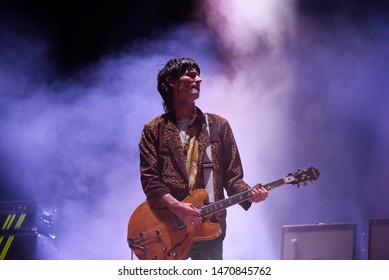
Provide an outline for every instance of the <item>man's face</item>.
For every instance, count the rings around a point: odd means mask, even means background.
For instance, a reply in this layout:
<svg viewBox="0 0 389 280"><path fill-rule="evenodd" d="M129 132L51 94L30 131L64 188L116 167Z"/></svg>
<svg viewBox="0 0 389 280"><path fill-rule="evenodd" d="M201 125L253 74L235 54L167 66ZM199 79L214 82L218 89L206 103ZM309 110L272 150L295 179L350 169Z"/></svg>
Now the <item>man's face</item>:
<svg viewBox="0 0 389 280"><path fill-rule="evenodd" d="M192 103L199 97L200 91L200 84L202 80L198 72L195 68L191 68L186 70L184 74L180 76L180 78L171 84L173 91L173 97L175 101L179 103L183 102L187 102Z"/></svg>

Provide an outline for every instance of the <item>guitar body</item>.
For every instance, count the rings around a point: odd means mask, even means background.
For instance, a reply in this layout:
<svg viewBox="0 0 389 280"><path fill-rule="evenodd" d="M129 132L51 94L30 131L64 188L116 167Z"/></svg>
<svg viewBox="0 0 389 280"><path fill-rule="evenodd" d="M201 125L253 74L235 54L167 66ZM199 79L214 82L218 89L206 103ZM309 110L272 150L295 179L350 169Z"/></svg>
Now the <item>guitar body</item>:
<svg viewBox="0 0 389 280"><path fill-rule="evenodd" d="M138 258L142 260L179 260L188 258L191 249L196 241L212 240L216 238L222 233L219 224L210 222L208 218L204 218L203 222L199 225L186 225L166 207L156 201L146 201L137 207L131 216L128 225L128 244ZM208 198L208 196L205 190L195 190L183 201L190 203L199 208L203 207Z"/></svg>
<svg viewBox="0 0 389 280"><path fill-rule="evenodd" d="M128 225L128 230L127 241L129 246L140 260L178 260L187 259L193 246L196 241L201 241L212 240L221 235L221 229L219 224L209 222L209 218L212 214L229 207L247 200L252 197L252 190L249 189L225 199L217 201L211 204L206 204L208 201L208 194L204 189L194 190L188 197L186 197L183 201L191 204L201 209L203 220L200 225L186 225L166 207L157 201L154 200L146 201L137 207L130 218ZM276 180L262 186L268 191L283 185L288 184L297 185L300 189L301 183L304 185L317 179L320 174L319 170L313 167L289 174L285 177Z"/></svg>

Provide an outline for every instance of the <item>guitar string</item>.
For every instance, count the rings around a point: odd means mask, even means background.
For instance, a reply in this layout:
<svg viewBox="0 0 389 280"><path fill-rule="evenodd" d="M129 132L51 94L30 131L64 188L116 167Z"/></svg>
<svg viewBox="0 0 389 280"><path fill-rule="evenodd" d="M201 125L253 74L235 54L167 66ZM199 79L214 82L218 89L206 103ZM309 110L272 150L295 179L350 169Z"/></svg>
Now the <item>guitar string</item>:
<svg viewBox="0 0 389 280"><path fill-rule="evenodd" d="M158 225L143 233L142 232L142 236L137 237L133 237L134 242L135 241L140 239L147 242L148 238L153 238L153 233L157 236L163 233L161 232L167 229ZM161 224L163 225L170 226L175 226L175 228L173 227L173 230L178 228L179 227L177 217L173 217ZM286 183L283 179L283 183L281 185L279 182L275 181L271 183L267 184L262 187L264 187L268 190L270 190L275 187L285 184ZM319 177L318 175L314 174L316 176L308 176L308 177L310 181L315 180ZM204 209L207 208L208 210L208 208L212 211L212 204L205 206ZM300 181L308 181L306 180L301 180L300 178ZM274 186L272 186L272 183L274 183ZM313 169L312 167L309 169ZM319 172L315 172L318 173L319 175Z"/></svg>
<svg viewBox="0 0 389 280"><path fill-rule="evenodd" d="M156 237L157 237L162 234L165 230L168 231L167 227L173 230L177 230L179 227L179 221L178 217L175 217L175 216L168 219L164 222L163 223L152 228L146 231L141 233L142 234L141 236L133 237L131 238L135 241L134 242L138 241L145 242ZM209 208L210 212L213 212L214 205L210 204L206 205L202 208L207 217L209 213L207 214ZM187 226L184 222L183 225L184 223L187 228ZM136 244L139 245L141 244Z"/></svg>
<svg viewBox="0 0 389 280"><path fill-rule="evenodd" d="M178 218L174 216L170 218L161 224L154 227L146 231L141 233L142 235L143 236L133 237L134 242L139 241L144 242L156 237L161 234L163 230L167 230L166 227L169 227L173 229L171 230L175 230L180 227L179 226L179 222ZM209 216L207 215L213 212L214 212L216 204L223 205L221 201L211 204L203 206L202 210L204 211L205 216ZM246 191L241 193L234 196L236 198L243 195L244 194L250 192L249 190ZM210 210L210 213L207 212ZM234 197L230 197L230 199L232 198Z"/></svg>
<svg viewBox="0 0 389 280"><path fill-rule="evenodd" d="M162 234L162 232L166 230L167 231L166 227L171 227L173 231L179 227L177 217L172 217L167 220L160 225L154 227L148 230L149 231L142 232L142 236L134 237L131 238L135 241L134 242L139 240L144 241L146 241L153 238L158 236ZM136 244L139 245L141 244Z"/></svg>

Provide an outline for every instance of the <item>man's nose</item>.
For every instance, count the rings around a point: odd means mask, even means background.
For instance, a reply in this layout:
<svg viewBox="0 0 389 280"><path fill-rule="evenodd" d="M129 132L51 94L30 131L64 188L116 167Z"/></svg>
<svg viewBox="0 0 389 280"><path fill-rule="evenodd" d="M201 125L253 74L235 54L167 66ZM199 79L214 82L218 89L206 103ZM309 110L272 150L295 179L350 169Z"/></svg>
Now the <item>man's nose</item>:
<svg viewBox="0 0 389 280"><path fill-rule="evenodd" d="M194 81L197 83L201 83L202 81L201 77L198 75L196 76Z"/></svg>

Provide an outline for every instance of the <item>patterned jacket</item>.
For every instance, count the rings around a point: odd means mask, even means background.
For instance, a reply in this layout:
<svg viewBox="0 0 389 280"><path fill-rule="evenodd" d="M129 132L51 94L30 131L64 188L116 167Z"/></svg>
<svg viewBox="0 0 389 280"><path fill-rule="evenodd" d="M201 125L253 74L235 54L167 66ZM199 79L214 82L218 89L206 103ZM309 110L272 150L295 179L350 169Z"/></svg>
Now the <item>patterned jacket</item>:
<svg viewBox="0 0 389 280"><path fill-rule="evenodd" d="M180 137L179 130L173 118L168 114L164 114L152 120L145 125L142 133L139 145L140 157L140 170L142 187L148 199L157 199L168 193L180 201L189 195L188 178L185 165L185 160L184 149ZM196 178L194 189L204 189L204 173L202 167L203 158L210 140L211 146L214 177L215 199L216 201L224 199L224 188L228 196L230 196L250 188L243 180L243 171L240 157L236 143L230 126L227 120L215 114L208 114L210 133L209 138L206 128L206 123L204 115L198 107L195 124L199 132L198 139L199 167ZM219 223L222 229L222 237L225 238L226 228L226 210L224 210L211 216L211 221ZM252 205L248 200L240 204L246 211Z"/></svg>

